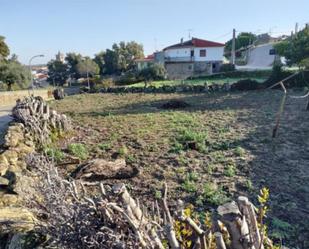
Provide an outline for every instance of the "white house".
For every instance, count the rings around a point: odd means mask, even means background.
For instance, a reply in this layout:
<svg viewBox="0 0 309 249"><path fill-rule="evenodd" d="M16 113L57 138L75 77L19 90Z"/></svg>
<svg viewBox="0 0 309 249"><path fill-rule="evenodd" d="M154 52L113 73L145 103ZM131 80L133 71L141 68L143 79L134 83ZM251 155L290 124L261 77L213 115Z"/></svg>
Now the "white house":
<svg viewBox="0 0 309 249"><path fill-rule="evenodd" d="M184 42L182 39L180 43L169 46L164 49L165 65L167 71L170 79L182 78L186 78L193 75L200 74L210 74L219 71L220 66L223 62L224 44L220 43L196 38L192 38L192 39Z"/></svg>

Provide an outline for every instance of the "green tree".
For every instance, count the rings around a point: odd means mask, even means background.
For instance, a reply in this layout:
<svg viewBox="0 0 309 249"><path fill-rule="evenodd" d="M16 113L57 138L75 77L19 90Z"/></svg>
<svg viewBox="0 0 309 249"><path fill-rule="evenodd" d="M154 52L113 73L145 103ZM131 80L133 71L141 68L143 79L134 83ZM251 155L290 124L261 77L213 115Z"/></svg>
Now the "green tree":
<svg viewBox="0 0 309 249"><path fill-rule="evenodd" d="M10 52L9 48L5 42L5 37L1 36L0 37L0 60L7 57L10 53Z"/></svg>
<svg viewBox="0 0 309 249"><path fill-rule="evenodd" d="M104 70L104 74L108 74L109 75L114 74L118 74L120 70L119 66L118 65L118 57L117 52L116 52L113 50L107 49L105 53L104 54L104 63L105 61Z"/></svg>
<svg viewBox="0 0 309 249"><path fill-rule="evenodd" d="M94 77L94 76L99 74L100 70L99 67L94 60L93 60L88 57L85 58L85 59L79 62L78 62L77 66L77 70L80 75L84 77L86 77L89 75L90 77Z"/></svg>
<svg viewBox="0 0 309 249"><path fill-rule="evenodd" d="M115 44L113 46L113 50L116 52L118 60L118 68L120 72L124 72L129 70L133 68L135 59L139 59L144 57L143 47L142 45L135 42L136 41L132 41L127 43L124 42L120 42L119 45Z"/></svg>
<svg viewBox="0 0 309 249"><path fill-rule="evenodd" d="M235 49L237 50L243 47L246 47L253 43L257 38L255 34L248 32L242 32L236 37L235 42ZM227 42L226 41L225 48L225 52L231 52L232 48L232 39Z"/></svg>
<svg viewBox="0 0 309 249"><path fill-rule="evenodd" d="M81 77L81 76L78 71L77 66L77 64L83 60L83 58L81 54L72 53L68 53L66 56L65 60L67 63L69 75L72 78L77 79Z"/></svg>
<svg viewBox="0 0 309 249"><path fill-rule="evenodd" d="M294 36L285 41L283 41L275 45L275 48L278 54L285 57L288 65L295 65L302 66L308 68L309 68L309 64L308 60L309 56L309 27L306 27Z"/></svg>
<svg viewBox="0 0 309 249"><path fill-rule="evenodd" d="M121 42L118 44L113 44L112 49L108 49L105 51L101 52L95 56L95 62L99 65L100 69L100 75L109 74L119 74L133 69L135 62L134 64L135 59L142 58L144 57L143 46L133 41L127 43Z"/></svg>
<svg viewBox="0 0 309 249"><path fill-rule="evenodd" d="M10 58L9 57L9 61L13 61L18 62L18 56L16 54L12 54Z"/></svg>
<svg viewBox="0 0 309 249"><path fill-rule="evenodd" d="M29 69L17 61L4 61L0 62L0 81L5 84L6 84L9 91L12 90L12 87L15 83L19 88L23 89L29 87L31 79L30 73Z"/></svg>
<svg viewBox="0 0 309 249"><path fill-rule="evenodd" d="M104 75L105 73L105 59L104 55L105 57L105 52L103 51L95 55L94 59L95 63L99 66L100 73L99 71L100 75Z"/></svg>
<svg viewBox="0 0 309 249"><path fill-rule="evenodd" d="M52 60L47 64L48 68L48 77L47 81L54 84L61 85L65 84L67 80L69 77L68 66L62 62L58 60Z"/></svg>

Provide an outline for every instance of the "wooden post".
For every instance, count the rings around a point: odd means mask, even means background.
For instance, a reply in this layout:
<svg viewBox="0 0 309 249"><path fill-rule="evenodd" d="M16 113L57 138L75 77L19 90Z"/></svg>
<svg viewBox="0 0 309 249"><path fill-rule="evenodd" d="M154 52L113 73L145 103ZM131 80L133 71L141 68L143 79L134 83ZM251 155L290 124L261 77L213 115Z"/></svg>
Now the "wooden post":
<svg viewBox="0 0 309 249"><path fill-rule="evenodd" d="M216 232L214 235L216 240L216 245L218 249L226 249L226 246L224 242L222 234L220 232Z"/></svg>
<svg viewBox="0 0 309 249"><path fill-rule="evenodd" d="M232 44L231 59L231 64L235 65L235 54L236 38L236 31L237 30L233 29L233 35Z"/></svg>
<svg viewBox="0 0 309 249"><path fill-rule="evenodd" d="M277 114L276 124L273 130L273 132L272 137L275 138L277 134L277 131L279 127L281 116L283 112L286 99L286 93L285 93L282 98L280 105L279 110Z"/></svg>

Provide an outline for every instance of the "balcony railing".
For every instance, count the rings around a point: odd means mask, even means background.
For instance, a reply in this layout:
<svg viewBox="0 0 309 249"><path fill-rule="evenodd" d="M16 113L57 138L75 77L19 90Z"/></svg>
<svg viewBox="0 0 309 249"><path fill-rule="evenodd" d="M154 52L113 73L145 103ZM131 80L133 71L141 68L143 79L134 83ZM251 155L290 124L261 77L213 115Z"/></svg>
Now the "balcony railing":
<svg viewBox="0 0 309 249"><path fill-rule="evenodd" d="M165 57L165 61L168 62L193 62L194 60L194 56L187 56L185 57Z"/></svg>

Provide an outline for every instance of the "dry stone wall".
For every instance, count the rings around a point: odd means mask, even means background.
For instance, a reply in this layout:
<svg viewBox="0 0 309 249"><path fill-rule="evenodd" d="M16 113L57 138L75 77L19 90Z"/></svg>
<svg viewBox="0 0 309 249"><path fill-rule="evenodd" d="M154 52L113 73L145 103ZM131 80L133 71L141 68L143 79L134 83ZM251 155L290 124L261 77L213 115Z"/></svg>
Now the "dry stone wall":
<svg viewBox="0 0 309 249"><path fill-rule="evenodd" d="M32 91L33 90L28 90L12 91L0 92L0 106L6 106L13 105L15 104L17 99L20 99L32 95L30 94L34 94L36 96L41 96L44 100L49 99L53 97L52 95L52 91L48 89L44 89L40 90L36 90Z"/></svg>
<svg viewBox="0 0 309 249"><path fill-rule="evenodd" d="M0 233L15 233L26 232L32 230L37 222L35 216L28 210L24 208L29 200L40 203L41 196L35 189L36 182L38 179L36 173L29 168L26 162L26 158L33 153L44 143L48 143L48 139L52 132L60 133L69 130L71 126L69 120L63 115L51 110L41 97L28 97L21 100L19 100L13 110L13 116L14 120L10 125L4 139L4 143L0 152Z"/></svg>

